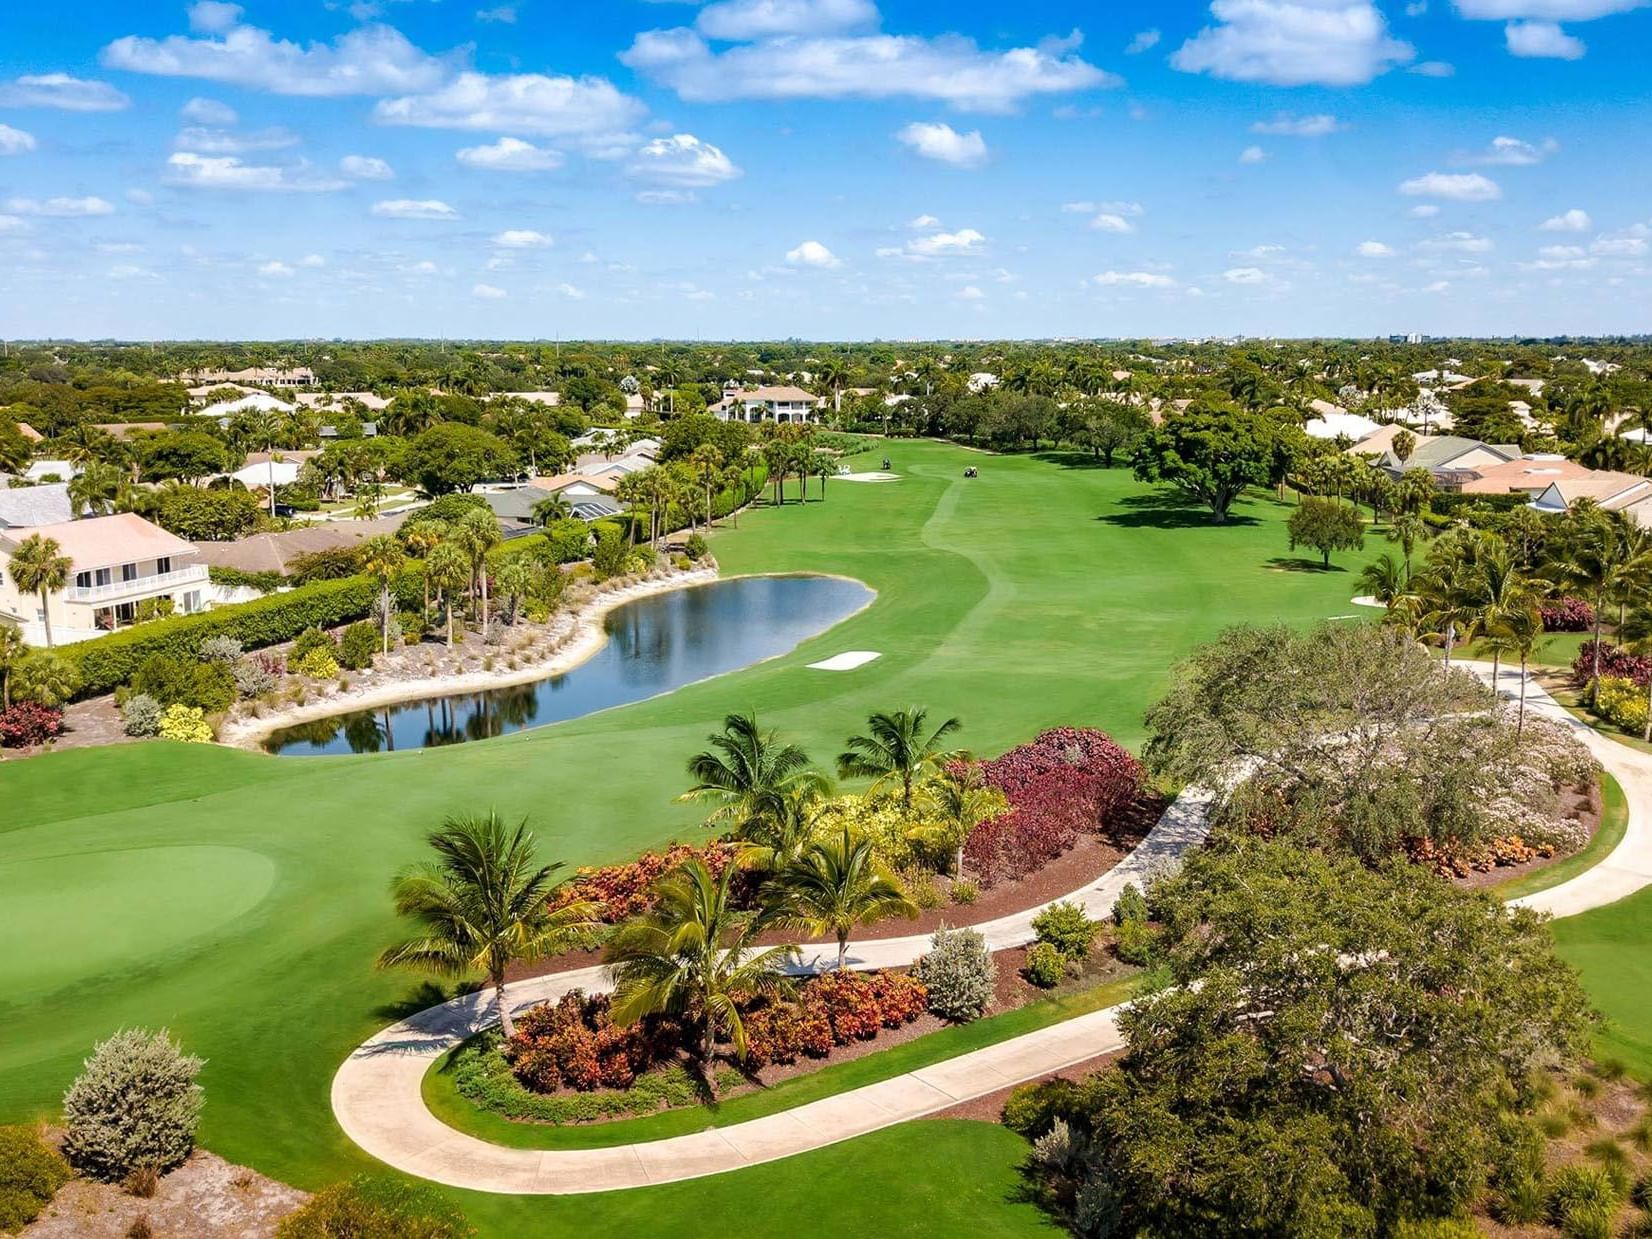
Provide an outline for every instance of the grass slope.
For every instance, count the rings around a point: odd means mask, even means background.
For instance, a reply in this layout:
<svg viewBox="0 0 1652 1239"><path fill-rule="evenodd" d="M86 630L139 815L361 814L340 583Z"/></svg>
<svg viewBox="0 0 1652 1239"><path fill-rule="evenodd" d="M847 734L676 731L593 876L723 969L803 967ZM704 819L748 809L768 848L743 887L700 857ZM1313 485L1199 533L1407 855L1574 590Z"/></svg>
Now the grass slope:
<svg viewBox="0 0 1652 1239"><path fill-rule="evenodd" d="M375 973L370 960L397 933L385 889L396 868L420 856L423 836L447 813L490 809L532 820L546 855L576 864L615 859L674 837L698 837L692 808L673 804L685 760L726 712L751 708L827 762L871 710L917 704L964 718L963 744L990 755L1057 723L1097 724L1133 745L1141 739L1141 716L1176 659L1232 622L1308 621L1352 613L1353 573L1299 570L1285 548L1287 507L1262 497L1241 504L1225 528L1114 471L976 454L939 443L892 446L899 483L832 483L826 501L749 514L713 543L726 572L827 571L861 578L880 592L872 607L785 657L624 709L492 741L423 752L306 760L152 743L57 755L0 766L0 891L29 907L0 961L0 1122L51 1112L94 1040L126 1025L166 1025L208 1061L203 1142L224 1155L306 1188L358 1169L364 1161L331 1122L327 1088L338 1061L380 1025L439 996L409 976ZM849 674L810 672L804 664L850 649L878 650L884 657ZM94 875L63 886L63 858L110 853ZM136 857L145 850L185 848L188 865L157 867ZM53 969L42 969L71 924L77 948Z"/></svg>

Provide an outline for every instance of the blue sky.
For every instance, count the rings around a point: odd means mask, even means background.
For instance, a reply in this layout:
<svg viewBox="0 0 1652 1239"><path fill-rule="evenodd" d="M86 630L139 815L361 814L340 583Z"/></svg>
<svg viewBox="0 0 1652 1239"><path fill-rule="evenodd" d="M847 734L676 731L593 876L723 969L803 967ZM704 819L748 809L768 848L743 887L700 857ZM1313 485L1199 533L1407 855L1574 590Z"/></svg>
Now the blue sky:
<svg viewBox="0 0 1652 1239"><path fill-rule="evenodd" d="M338 336L838 338L963 336L1640 332L1652 327L1652 161L1647 158L1652 0L1237 0L1150 4L878 0L248 0L248 4L81 0L69 9L19 2L0 14L0 335L132 338Z"/></svg>

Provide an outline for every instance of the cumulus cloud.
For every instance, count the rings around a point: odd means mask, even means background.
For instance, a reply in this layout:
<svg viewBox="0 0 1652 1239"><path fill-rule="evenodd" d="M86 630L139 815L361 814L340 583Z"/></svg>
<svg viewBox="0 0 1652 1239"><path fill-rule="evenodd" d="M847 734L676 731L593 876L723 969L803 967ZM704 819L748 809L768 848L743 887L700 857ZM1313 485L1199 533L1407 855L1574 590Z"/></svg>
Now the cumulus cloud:
<svg viewBox="0 0 1652 1239"><path fill-rule="evenodd" d="M1647 236L1652 230L1643 227L1615 235L1599 237L1590 247L1590 252L1596 256L1616 258L1638 258L1645 257L1649 251Z"/></svg>
<svg viewBox="0 0 1652 1239"><path fill-rule="evenodd" d="M1089 227L1099 231L1118 234L1130 233L1135 231L1135 225L1132 221L1119 213L1108 211L1100 211L1090 220Z"/></svg>
<svg viewBox="0 0 1652 1239"><path fill-rule="evenodd" d="M1414 57L1414 48L1389 34L1384 16L1370 0L1212 0L1211 13L1217 22L1190 38L1170 59L1176 69L1232 80L1290 86L1312 84L1343 86L1363 84Z"/></svg>
<svg viewBox="0 0 1652 1239"><path fill-rule="evenodd" d="M1223 274L1223 279L1230 283L1241 285L1258 285L1268 282L1270 277L1261 268L1251 267L1240 267L1226 270Z"/></svg>
<svg viewBox="0 0 1652 1239"><path fill-rule="evenodd" d="M1320 114L1297 116L1287 113L1281 113L1271 120L1255 122L1251 127L1251 132L1259 134L1308 138L1321 137L1338 132L1343 126L1334 115Z"/></svg>
<svg viewBox="0 0 1652 1239"><path fill-rule="evenodd" d="M1464 231L1456 231L1422 241L1419 248L1431 251L1444 251L1464 253L1483 253L1491 251L1495 244L1489 239Z"/></svg>
<svg viewBox="0 0 1652 1239"><path fill-rule="evenodd" d="M961 133L944 123L915 122L906 126L895 135L897 139L921 157L962 168L977 167L986 161L989 152L979 130Z"/></svg>
<svg viewBox="0 0 1652 1239"><path fill-rule="evenodd" d="M1587 232L1592 226L1592 220L1587 212L1579 208L1573 208L1547 219L1540 226L1541 230L1553 232Z"/></svg>
<svg viewBox="0 0 1652 1239"><path fill-rule="evenodd" d="M627 169L632 176L659 184L680 188L698 188L711 186L739 178L743 173L721 149L691 134L679 133L667 138L656 138L637 150Z"/></svg>
<svg viewBox="0 0 1652 1239"><path fill-rule="evenodd" d="M1241 151L1239 158L1240 164L1258 164L1264 162L1267 158L1267 152L1261 147L1253 144Z"/></svg>
<svg viewBox="0 0 1652 1239"><path fill-rule="evenodd" d="M816 240L806 240L786 253L785 260L790 266L823 269L835 268L841 266L841 261L828 247Z"/></svg>
<svg viewBox="0 0 1652 1239"><path fill-rule="evenodd" d="M1440 215L1440 206L1433 204L1419 204L1411 208L1407 213L1409 217L1419 219L1428 219Z"/></svg>
<svg viewBox="0 0 1652 1239"><path fill-rule="evenodd" d="M941 222L938 217L926 213L918 216L909 221L907 227L914 229L922 229L938 227Z"/></svg>
<svg viewBox="0 0 1652 1239"><path fill-rule="evenodd" d="M497 247L508 249L525 249L549 247L552 243L552 238L538 231L525 229L512 229L500 232L492 238L492 244Z"/></svg>
<svg viewBox="0 0 1652 1239"><path fill-rule="evenodd" d="M326 192L343 188L346 182L316 175L303 164L297 167L249 164L232 155L210 155L192 151L178 151L167 160L167 180L172 184L188 188L274 192Z"/></svg>
<svg viewBox="0 0 1652 1239"><path fill-rule="evenodd" d="M740 42L772 37L829 35L877 27L879 20L878 8L869 0L718 0L700 11L695 24L700 33L712 40Z"/></svg>
<svg viewBox="0 0 1652 1239"><path fill-rule="evenodd" d="M985 293L976 285L966 285L958 290L956 294L958 299L969 301L979 301L985 299Z"/></svg>
<svg viewBox="0 0 1652 1239"><path fill-rule="evenodd" d="M1494 138L1486 150L1471 157L1472 162L1495 166L1530 166L1538 164L1560 150L1560 143L1551 137L1537 145L1515 137L1501 135Z"/></svg>
<svg viewBox="0 0 1652 1239"><path fill-rule="evenodd" d="M485 23L514 24L517 18L517 9L511 5L502 5L491 9L478 10L475 15L477 20Z"/></svg>
<svg viewBox="0 0 1652 1239"><path fill-rule="evenodd" d="M1502 192L1499 184L1478 173L1453 174L1433 172L1401 182L1399 193L1409 196L1426 197L1467 202L1493 201L1501 198Z"/></svg>
<svg viewBox="0 0 1652 1239"><path fill-rule="evenodd" d="M971 40L957 35L937 39L888 35L795 37L740 44L716 53L692 28L642 31L620 58L628 67L670 88L686 101L705 102L738 99L858 98L873 99L904 97L937 100L961 109L1003 112L1031 96L1119 85L1121 80L1077 57L1078 36L1000 52L983 51Z"/></svg>
<svg viewBox="0 0 1652 1239"><path fill-rule="evenodd" d="M175 149L207 154L240 154L260 151L286 149L298 145L301 140L297 134L278 126L274 126L246 133L202 126L189 126L180 131L172 142Z"/></svg>
<svg viewBox="0 0 1652 1239"><path fill-rule="evenodd" d="M1148 29L1137 33L1125 49L1126 55L1137 55L1147 52L1160 43L1161 39L1161 32L1157 29Z"/></svg>
<svg viewBox="0 0 1652 1239"><path fill-rule="evenodd" d="M1176 282L1170 277L1160 273L1141 271L1122 272L1110 270L1095 275L1090 282L1101 287L1128 287L1148 289L1162 289L1174 287Z"/></svg>
<svg viewBox="0 0 1652 1239"><path fill-rule="evenodd" d="M535 74L493 75L465 71L438 90L385 100L375 106L374 118L381 123L438 128L484 130L551 136L597 136L618 134L643 117L646 108L602 77Z"/></svg>
<svg viewBox="0 0 1652 1239"><path fill-rule="evenodd" d="M505 298L508 294L504 289L484 283L476 283L472 289L472 293L476 298L493 300Z"/></svg>
<svg viewBox="0 0 1652 1239"><path fill-rule="evenodd" d="M272 260L261 265L258 269L259 274L267 277L290 278L295 274L295 269L283 262Z"/></svg>
<svg viewBox="0 0 1652 1239"><path fill-rule="evenodd" d="M105 216L113 213L115 208L104 199L94 196L81 197L55 197L43 200L25 197L13 197L6 202L7 210L15 215L66 218Z"/></svg>
<svg viewBox="0 0 1652 1239"><path fill-rule="evenodd" d="M351 154L343 157L339 162L340 171L345 175L358 180L384 181L394 178L394 170L383 158Z"/></svg>
<svg viewBox="0 0 1652 1239"><path fill-rule="evenodd" d="M36 150L37 144L33 134L0 123L0 156L18 155Z"/></svg>
<svg viewBox="0 0 1652 1239"><path fill-rule="evenodd" d="M1550 58L1566 60L1576 60L1585 57L1588 48L1583 41L1566 33L1557 23L1537 21L1511 22L1505 29L1506 48L1512 56L1524 58Z"/></svg>
<svg viewBox="0 0 1652 1239"><path fill-rule="evenodd" d="M1385 258L1393 256L1395 252L1391 247L1381 241L1369 240L1360 243L1356 248L1356 252L1359 256L1369 258Z"/></svg>
<svg viewBox="0 0 1652 1239"><path fill-rule="evenodd" d="M538 146L514 137L501 137L495 143L459 149L455 157L460 163L471 168L490 171L523 172L549 171L561 167L564 162L564 155L556 150Z"/></svg>
<svg viewBox="0 0 1652 1239"><path fill-rule="evenodd" d="M43 107L78 112L108 112L122 110L130 105L130 98L111 85L100 81L79 79L64 72L21 76L9 82L0 83L0 106L17 107Z"/></svg>
<svg viewBox="0 0 1652 1239"><path fill-rule="evenodd" d="M437 58L423 52L390 26L367 25L343 34L331 43L302 44L275 38L269 31L238 23L239 9L229 25L195 26L205 37L174 35L158 39L139 36L122 37L105 46L99 59L107 67L159 76L199 78L282 95L328 97L430 90L440 84L454 68L453 58Z"/></svg>
<svg viewBox="0 0 1652 1239"><path fill-rule="evenodd" d="M939 257L975 253L984 247L987 237L973 228L965 228L954 232L941 232L912 239L906 247L910 253L923 257Z"/></svg>
<svg viewBox="0 0 1652 1239"><path fill-rule="evenodd" d="M187 101L180 110L180 116L184 119L201 125L223 127L236 125L239 116L232 107L220 101L203 97L194 97Z"/></svg>
<svg viewBox="0 0 1652 1239"><path fill-rule="evenodd" d="M422 200L396 199L379 201L371 206L371 214L383 218L418 220L451 220L459 218L459 212L443 201L432 199Z"/></svg>

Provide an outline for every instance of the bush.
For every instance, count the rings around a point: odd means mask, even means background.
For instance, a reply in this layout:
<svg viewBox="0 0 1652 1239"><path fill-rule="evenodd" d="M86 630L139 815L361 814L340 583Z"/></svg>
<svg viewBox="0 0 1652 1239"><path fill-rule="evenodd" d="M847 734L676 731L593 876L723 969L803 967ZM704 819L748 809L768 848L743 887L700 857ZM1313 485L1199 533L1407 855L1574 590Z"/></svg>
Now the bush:
<svg viewBox="0 0 1652 1239"><path fill-rule="evenodd" d="M235 664L232 673L237 693L243 699L251 699L261 696L274 688L284 668L284 662L276 656L256 655L241 660Z"/></svg>
<svg viewBox="0 0 1652 1239"><path fill-rule="evenodd" d="M1033 944L1028 950L1023 972L1029 982L1041 988L1053 988L1066 976L1068 960L1055 945L1046 941L1040 941Z"/></svg>
<svg viewBox="0 0 1652 1239"><path fill-rule="evenodd" d="M336 644L331 634L318 627L310 627L298 634L291 647L290 656L293 661L299 661L318 649L324 649L331 654L336 650Z"/></svg>
<svg viewBox="0 0 1652 1239"><path fill-rule="evenodd" d="M204 713L216 713L228 709L235 699L237 691L233 672L222 662L185 659L163 654L155 654L146 659L133 677L130 686L133 692L151 697L163 706L179 704L197 707ZM206 659L204 647L199 658Z"/></svg>
<svg viewBox="0 0 1652 1239"><path fill-rule="evenodd" d="M339 675L340 667L331 649L317 647L291 665L291 670L297 674L317 679L332 679Z"/></svg>
<svg viewBox="0 0 1652 1239"><path fill-rule="evenodd" d="M207 639L200 644L199 657L202 661L222 664L231 668L240 660L243 650L241 642L233 636L219 635Z"/></svg>
<svg viewBox="0 0 1652 1239"><path fill-rule="evenodd" d="M661 1059L667 1046L644 1022L621 1029L610 1020L608 995L586 995L576 988L555 1003L538 1005L518 1018L515 1035L504 1044L502 1053L520 1082L534 1092L549 1093L565 1088L588 1092L600 1088L623 1089L630 1087L639 1073Z"/></svg>
<svg viewBox="0 0 1652 1239"><path fill-rule="evenodd" d="M120 706L123 729L126 735L134 737L151 737L158 733L161 719L162 707L156 699L144 693L135 693L127 696Z"/></svg>
<svg viewBox="0 0 1652 1239"><path fill-rule="evenodd" d="M361 621L346 627L340 640L337 661L343 667L352 670L362 670L371 666L375 654L380 651L381 635L373 622Z"/></svg>
<svg viewBox="0 0 1652 1239"><path fill-rule="evenodd" d="M55 738L64 731L62 710L26 701L20 701L0 713L0 747L9 748L33 747Z"/></svg>
<svg viewBox="0 0 1652 1239"><path fill-rule="evenodd" d="M1541 601L1539 606L1544 632L1579 632L1592 630L1595 619L1594 608L1586 600L1570 597Z"/></svg>
<svg viewBox="0 0 1652 1239"><path fill-rule="evenodd" d="M1611 1239L1615 1215L1623 1200L1623 1195L1609 1174L1603 1170L1585 1165L1569 1165L1558 1170L1552 1178L1547 1203L1549 1219L1568 1239Z"/></svg>
<svg viewBox="0 0 1652 1239"><path fill-rule="evenodd" d="M655 887L660 878L693 858L703 862L714 876L720 876L733 857L729 849L717 844L710 844L696 848L678 844L662 852L648 852L627 863L596 868L581 868L573 881L560 886L552 898L553 911L577 902L596 904L595 919L607 924L615 924L652 910L655 905Z"/></svg>
<svg viewBox="0 0 1652 1239"><path fill-rule="evenodd" d="M705 538L697 532L689 535L684 544L684 552L693 560L700 560L706 557L709 549Z"/></svg>
<svg viewBox="0 0 1652 1239"><path fill-rule="evenodd" d="M29 649L15 665L11 678L11 694L13 703L30 702L52 709L59 707L76 696L82 688L82 676L75 665L59 651L44 649Z"/></svg>
<svg viewBox="0 0 1652 1239"><path fill-rule="evenodd" d="M801 986L794 1002L765 1001L743 1015L747 1042L746 1064L753 1068L796 1061L799 1056L824 1057L834 1046L875 1038L880 1028L898 1028L918 1018L926 1010L927 989L911 975L884 971L871 973L832 972L810 979Z"/></svg>
<svg viewBox="0 0 1652 1239"><path fill-rule="evenodd" d="M34 1220L60 1187L73 1176L70 1167L58 1153L44 1142L37 1128L24 1126L0 1127L0 1232L15 1232Z"/></svg>
<svg viewBox="0 0 1652 1239"><path fill-rule="evenodd" d="M288 583L281 573L272 571L262 572L250 572L235 568L212 565L209 569L209 580L214 584L227 588L251 588L263 594L272 593Z"/></svg>
<svg viewBox="0 0 1652 1239"><path fill-rule="evenodd" d="M129 1028L98 1044L64 1098L65 1154L71 1164L92 1177L109 1182L118 1181L142 1165L163 1173L180 1165L190 1154L204 1096L194 1080L203 1064L201 1059L183 1054L165 1030L155 1033Z"/></svg>
<svg viewBox="0 0 1652 1239"><path fill-rule="evenodd" d="M165 708L161 715L157 734L163 739L188 743L210 743L214 738L212 726L206 720L202 710L197 707L183 704L175 704Z"/></svg>
<svg viewBox="0 0 1652 1239"><path fill-rule="evenodd" d="M1646 688L1627 678L1603 675L1597 685L1596 712L1625 730L1640 731L1646 727L1648 709Z"/></svg>
<svg viewBox="0 0 1652 1239"><path fill-rule="evenodd" d="M1080 1114L1083 1108L1083 1089L1077 1082L1061 1077L1022 1085L1013 1089L1002 1108L1001 1119L1006 1127L1029 1141L1037 1139L1050 1131L1056 1119L1070 1120Z"/></svg>
<svg viewBox="0 0 1652 1239"><path fill-rule="evenodd" d="M1652 680L1652 657L1633 655L1608 642L1601 642L1600 647L1600 674L1602 678L1611 677L1630 679L1644 690ZM1572 677L1577 684L1586 686L1594 677L1594 655L1596 644L1593 640L1582 643L1572 665Z"/></svg>
<svg viewBox="0 0 1652 1239"><path fill-rule="evenodd" d="M967 1022L979 1017L991 1002L994 993L995 971L983 937L972 929L942 930L933 935L931 951L917 961L913 974L928 988L928 1008L943 1019L955 1022Z"/></svg>
<svg viewBox="0 0 1652 1239"><path fill-rule="evenodd" d="M1148 920L1149 910L1146 898L1134 883L1127 883L1120 892L1115 902L1113 910L1113 918L1115 925L1122 926L1130 922L1144 923Z"/></svg>
<svg viewBox="0 0 1652 1239"><path fill-rule="evenodd" d="M334 626L367 616L379 590L370 578L330 581L192 615L174 617L61 648L60 655L78 670L81 680L78 696L92 696L112 691L118 686L129 682L145 659L157 653L185 659L198 659L203 642L216 635L234 636L248 650L289 641L308 628Z"/></svg>
<svg viewBox="0 0 1652 1239"><path fill-rule="evenodd" d="M1067 961L1081 961L1087 957L1099 927L1097 923L1090 920L1080 906L1070 901L1059 901L1049 905L1033 919L1032 926L1040 943L1050 945Z"/></svg>
<svg viewBox="0 0 1652 1239"><path fill-rule="evenodd" d="M403 1178L363 1176L345 1183L332 1185L315 1194L302 1208L282 1220L276 1231L277 1239L463 1239L475 1233L460 1210L432 1186Z"/></svg>
<svg viewBox="0 0 1652 1239"><path fill-rule="evenodd" d="M1124 962L1138 966L1146 966L1150 961L1155 943L1155 936L1150 926L1144 921L1127 921L1117 927L1114 947L1117 955Z"/></svg>
<svg viewBox="0 0 1652 1239"><path fill-rule="evenodd" d="M974 904L979 897L980 889L978 883L970 879L960 878L953 882L950 889L950 896L953 903L966 906Z"/></svg>
<svg viewBox="0 0 1652 1239"><path fill-rule="evenodd" d="M1546 1148L1543 1135L1531 1122L1511 1117L1501 1125L1491 1180L1491 1212L1497 1220L1507 1225L1523 1225L1537 1223L1543 1219L1546 1206Z"/></svg>
<svg viewBox="0 0 1652 1239"><path fill-rule="evenodd" d="M625 571L628 552L623 536L616 530L611 527L600 529L595 546L591 553L592 568L599 581L609 580Z"/></svg>

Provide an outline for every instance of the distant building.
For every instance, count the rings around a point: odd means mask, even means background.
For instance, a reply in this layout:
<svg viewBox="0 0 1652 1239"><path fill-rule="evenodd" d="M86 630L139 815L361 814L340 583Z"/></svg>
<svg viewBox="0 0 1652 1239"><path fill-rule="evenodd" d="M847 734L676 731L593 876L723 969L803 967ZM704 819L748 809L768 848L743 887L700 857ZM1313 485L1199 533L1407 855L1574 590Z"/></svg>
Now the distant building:
<svg viewBox="0 0 1652 1239"><path fill-rule="evenodd" d="M190 371L181 376L184 382L208 387L232 384L242 384L260 387L292 388L313 386L317 382L314 373L307 367L284 368L254 367L234 371L219 369Z"/></svg>
<svg viewBox="0 0 1652 1239"><path fill-rule="evenodd" d="M727 390L723 399L712 405L708 411L720 420L727 421L791 423L807 423L817 421L825 399L795 386L764 386Z"/></svg>
<svg viewBox="0 0 1652 1239"><path fill-rule="evenodd" d="M67 483L55 483L36 486L0 489L0 532L10 528L60 524L74 519Z"/></svg>

